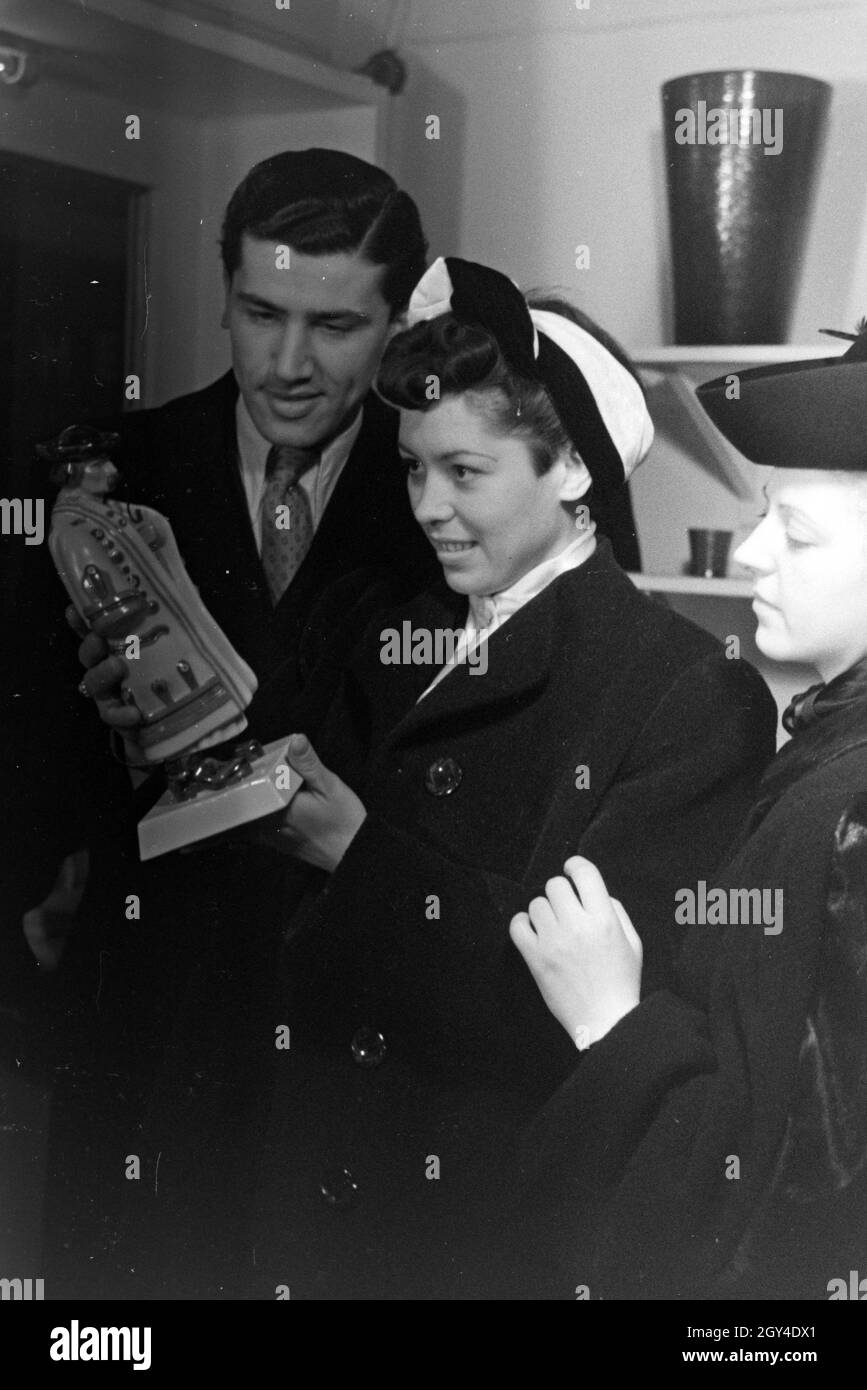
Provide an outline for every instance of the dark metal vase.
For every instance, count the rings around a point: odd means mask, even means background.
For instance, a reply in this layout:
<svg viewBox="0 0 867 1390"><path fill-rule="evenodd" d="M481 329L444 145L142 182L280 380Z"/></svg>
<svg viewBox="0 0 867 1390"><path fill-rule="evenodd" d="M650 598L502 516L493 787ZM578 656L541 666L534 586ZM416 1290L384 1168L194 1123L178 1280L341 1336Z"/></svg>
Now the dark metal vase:
<svg viewBox="0 0 867 1390"><path fill-rule="evenodd" d="M662 89L670 226L674 273L675 341L679 344L781 343L787 340L832 88L824 81L793 74L747 70L693 74L668 81Z"/></svg>

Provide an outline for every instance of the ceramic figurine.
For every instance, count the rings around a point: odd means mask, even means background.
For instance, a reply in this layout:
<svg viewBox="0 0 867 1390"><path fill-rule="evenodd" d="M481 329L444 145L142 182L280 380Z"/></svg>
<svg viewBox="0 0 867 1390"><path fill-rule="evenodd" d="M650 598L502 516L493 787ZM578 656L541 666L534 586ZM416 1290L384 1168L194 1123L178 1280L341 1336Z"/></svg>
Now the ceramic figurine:
<svg viewBox="0 0 867 1390"><path fill-rule="evenodd" d="M53 509L49 546L58 573L80 618L117 654L127 659L128 674L123 683L123 699L140 710L144 721L134 733L145 762L162 763L228 740L246 729L245 711L258 685L254 673L239 656L203 604L186 571L168 521L156 510L112 499L118 473L109 456L119 436L73 425L36 451L53 465L51 480L62 485Z"/></svg>

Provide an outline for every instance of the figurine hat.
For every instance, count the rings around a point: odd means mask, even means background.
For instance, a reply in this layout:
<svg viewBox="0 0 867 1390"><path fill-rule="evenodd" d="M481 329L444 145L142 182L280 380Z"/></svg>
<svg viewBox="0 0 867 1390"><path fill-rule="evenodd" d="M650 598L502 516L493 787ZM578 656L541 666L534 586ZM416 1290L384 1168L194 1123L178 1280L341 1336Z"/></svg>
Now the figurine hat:
<svg viewBox="0 0 867 1390"><path fill-rule="evenodd" d="M105 458L107 452L117 446L121 437L118 432L104 431L88 425L74 425L65 428L57 437L35 446L36 456L43 460L54 463L87 463Z"/></svg>
<svg viewBox="0 0 867 1390"><path fill-rule="evenodd" d="M601 497L616 491L646 455L653 438L653 427L640 385L632 374L591 334L561 314L530 307L510 278L483 265L451 257L436 259L417 285L409 302L407 327L449 313L460 321L484 327L496 341L505 360L515 372L544 386L563 426L578 451Z"/></svg>
<svg viewBox="0 0 867 1390"><path fill-rule="evenodd" d="M783 468L867 471L867 323L862 323L858 335L834 334L853 339L850 349L843 356L785 363L737 373L737 396L732 387L732 376L718 378L698 387L696 394L705 411L726 439L753 463Z"/></svg>

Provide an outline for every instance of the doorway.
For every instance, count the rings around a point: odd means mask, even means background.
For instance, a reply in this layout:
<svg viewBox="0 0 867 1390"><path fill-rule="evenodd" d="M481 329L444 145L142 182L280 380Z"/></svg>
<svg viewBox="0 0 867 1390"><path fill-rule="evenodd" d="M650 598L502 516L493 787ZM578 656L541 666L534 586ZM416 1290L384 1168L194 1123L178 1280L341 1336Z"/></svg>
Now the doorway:
<svg viewBox="0 0 867 1390"><path fill-rule="evenodd" d="M145 190L142 186L51 162L2 151L0 157L3 215L0 227L0 494L7 499L46 496L46 488L34 463L34 446L69 424L115 416L124 408L124 376L135 369L131 351L134 342L129 285ZM22 536L3 536L3 603L13 605L24 563Z"/></svg>

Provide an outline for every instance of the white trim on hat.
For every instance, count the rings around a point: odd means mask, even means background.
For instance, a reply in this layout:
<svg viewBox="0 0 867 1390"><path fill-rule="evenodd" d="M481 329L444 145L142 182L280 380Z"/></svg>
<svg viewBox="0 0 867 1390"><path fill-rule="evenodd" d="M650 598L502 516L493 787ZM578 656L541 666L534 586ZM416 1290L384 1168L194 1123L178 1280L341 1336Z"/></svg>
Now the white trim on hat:
<svg viewBox="0 0 867 1390"><path fill-rule="evenodd" d="M417 284L411 296L405 318L406 326L410 327L419 322L433 319L451 311L452 306L453 286L445 258L439 256L425 272ZM539 352L538 330L533 323L533 358L538 360ZM512 283L520 292L520 288L513 279Z"/></svg>
<svg viewBox="0 0 867 1390"><path fill-rule="evenodd" d="M406 326L410 327L419 322L430 320L450 312L453 292L453 286L444 257L439 257L430 266L419 281L412 293L406 315Z"/></svg>
<svg viewBox="0 0 867 1390"><path fill-rule="evenodd" d="M538 332L542 332L565 352L581 373L596 402L601 418L622 461L624 474L627 479L647 454L654 437L653 425L639 383L595 337L563 315L528 306L534 332L534 357L539 355ZM453 285L445 259L439 256L428 268L413 291L406 314L406 327L447 314L452 308Z"/></svg>
<svg viewBox="0 0 867 1390"><path fill-rule="evenodd" d="M577 366L593 395L605 426L623 462L624 474L627 479L650 450L654 435L653 424L638 382L595 337L566 317L546 310L530 308L531 317L538 330L558 345Z"/></svg>

